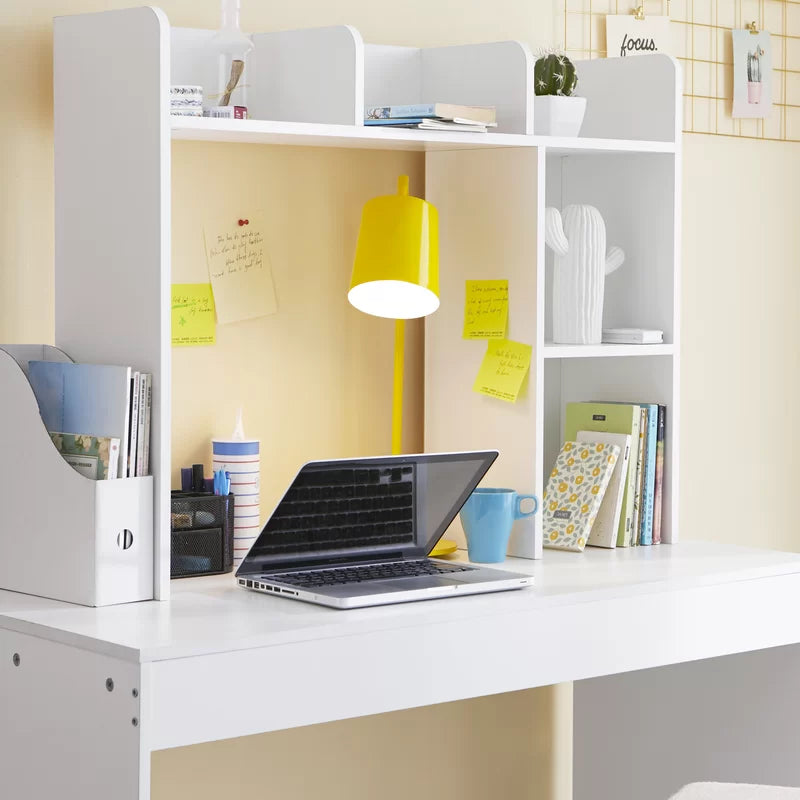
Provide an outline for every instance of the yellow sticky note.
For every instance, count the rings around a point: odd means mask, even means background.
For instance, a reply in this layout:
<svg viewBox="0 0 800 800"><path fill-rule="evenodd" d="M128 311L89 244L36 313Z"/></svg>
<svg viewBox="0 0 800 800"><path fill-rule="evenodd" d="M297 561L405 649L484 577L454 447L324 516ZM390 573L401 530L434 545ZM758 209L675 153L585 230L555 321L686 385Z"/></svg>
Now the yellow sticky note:
<svg viewBox="0 0 800 800"><path fill-rule="evenodd" d="M532 353L532 346L504 339L489 341L486 354L473 387L473 391L510 402L516 402L525 377L529 369Z"/></svg>
<svg viewBox="0 0 800 800"><path fill-rule="evenodd" d="M215 343L215 307L211 284L172 284L172 346L210 345Z"/></svg>
<svg viewBox="0 0 800 800"><path fill-rule="evenodd" d="M466 286L463 339L503 339L506 334L508 311L508 280L466 280Z"/></svg>
<svg viewBox="0 0 800 800"><path fill-rule="evenodd" d="M246 217L233 214L205 225L204 230L205 245L209 274L213 290L218 322L222 324L240 321L275 313L277 306L270 263L265 247L264 222L259 214L252 213Z"/></svg>

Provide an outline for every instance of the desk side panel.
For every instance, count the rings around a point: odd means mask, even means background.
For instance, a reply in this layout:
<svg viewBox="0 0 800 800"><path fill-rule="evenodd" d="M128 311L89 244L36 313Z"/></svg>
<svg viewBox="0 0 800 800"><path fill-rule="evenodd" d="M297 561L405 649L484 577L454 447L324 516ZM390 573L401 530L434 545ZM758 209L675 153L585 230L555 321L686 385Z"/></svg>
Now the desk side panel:
<svg viewBox="0 0 800 800"><path fill-rule="evenodd" d="M0 784L0 797L18 800L43 800L50 797L66 800L146 800L149 796L149 784L140 785L140 727L131 721L139 718L139 700L133 696L133 689L139 690L139 666L12 631L0 630ZM109 691L106 684L109 677L113 682L113 691Z"/></svg>
<svg viewBox="0 0 800 800"><path fill-rule="evenodd" d="M619 800L663 800L691 781L713 781L800 787L800 692L797 687L800 670L800 645L763 650L576 683L574 693L574 799L615 798Z"/></svg>

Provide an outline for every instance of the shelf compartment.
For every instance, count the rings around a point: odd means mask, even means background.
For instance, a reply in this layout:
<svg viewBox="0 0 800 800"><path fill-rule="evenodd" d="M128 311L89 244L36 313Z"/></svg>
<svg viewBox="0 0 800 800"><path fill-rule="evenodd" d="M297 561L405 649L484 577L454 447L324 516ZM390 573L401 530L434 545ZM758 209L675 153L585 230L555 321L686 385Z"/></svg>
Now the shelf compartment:
<svg viewBox="0 0 800 800"><path fill-rule="evenodd" d="M585 345L557 344L550 342L543 347L543 358L548 359L601 358L618 357L672 356L675 352L674 344L618 344L604 343L596 345Z"/></svg>
<svg viewBox="0 0 800 800"><path fill-rule="evenodd" d="M497 113L497 133L533 134L533 57L528 47L517 41L500 42L429 48L401 47L369 44L364 46L364 107L442 102L480 106L495 106Z"/></svg>

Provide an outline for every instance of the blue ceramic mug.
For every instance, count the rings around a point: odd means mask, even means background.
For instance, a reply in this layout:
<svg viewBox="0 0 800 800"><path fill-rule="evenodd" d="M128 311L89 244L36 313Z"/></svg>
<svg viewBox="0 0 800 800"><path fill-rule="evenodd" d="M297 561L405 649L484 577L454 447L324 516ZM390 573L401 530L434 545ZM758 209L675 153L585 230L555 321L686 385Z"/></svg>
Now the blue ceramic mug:
<svg viewBox="0 0 800 800"><path fill-rule="evenodd" d="M466 536L470 561L482 563L496 563L504 561L508 542L514 521L521 518L533 516L538 509L539 503L535 495L519 494L514 489L498 488L477 488L472 493L460 511L460 519ZM521 502L527 499L533 501L533 509L527 512L521 511Z"/></svg>

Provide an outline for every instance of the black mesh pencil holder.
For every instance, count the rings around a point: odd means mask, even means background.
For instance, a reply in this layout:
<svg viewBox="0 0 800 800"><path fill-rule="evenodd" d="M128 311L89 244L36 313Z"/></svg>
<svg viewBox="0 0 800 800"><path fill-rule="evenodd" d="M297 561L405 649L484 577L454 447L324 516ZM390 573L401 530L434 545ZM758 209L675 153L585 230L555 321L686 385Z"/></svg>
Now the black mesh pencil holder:
<svg viewBox="0 0 800 800"><path fill-rule="evenodd" d="M232 572L233 567L234 519L234 495L221 496L203 493L188 493L173 491L171 498L171 577L176 578Z"/></svg>

